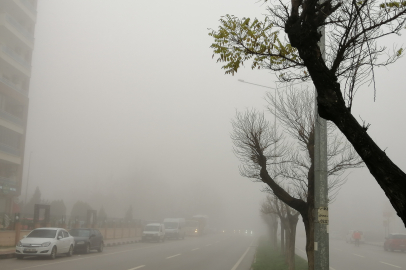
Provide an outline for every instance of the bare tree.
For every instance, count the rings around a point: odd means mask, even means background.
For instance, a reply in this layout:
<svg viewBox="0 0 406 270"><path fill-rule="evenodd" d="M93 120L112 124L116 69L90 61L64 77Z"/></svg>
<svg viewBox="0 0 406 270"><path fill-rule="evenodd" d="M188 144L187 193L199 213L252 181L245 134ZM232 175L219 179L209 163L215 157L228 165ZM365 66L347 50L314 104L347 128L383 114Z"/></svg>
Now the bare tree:
<svg viewBox="0 0 406 270"><path fill-rule="evenodd" d="M266 200L261 206L261 213L271 215L277 215L281 222L281 250L284 254L290 270L295 270L295 250L296 228L297 226L299 213L288 206L284 203L279 200L274 194L268 195ZM286 241L285 240L286 245L283 245L284 241L283 236L284 238L283 231L285 231Z"/></svg>
<svg viewBox="0 0 406 270"><path fill-rule="evenodd" d="M260 213L261 211L261 216L264 221L268 226L269 230L270 240L272 247L276 249L277 247L277 238L278 224L277 215L274 213L270 211L269 206L268 200L266 200L261 204Z"/></svg>
<svg viewBox="0 0 406 270"><path fill-rule="evenodd" d="M406 226L406 175L377 145L367 132L369 124L358 122L351 112L354 101L354 96L358 88L367 82L376 94L375 80L375 69L393 63L403 55L403 48L394 47L392 51L378 44L379 39L389 35L399 35L406 22L406 1L352 0L348 1L336 0L327 0L322 3L317 0L264 0L269 3L269 15L262 21L236 17L228 15L222 17L219 29L208 34L215 38L212 47L220 62L225 62L222 68L229 74L235 74L245 61L252 60L252 68L267 68L277 73L280 80L286 81L311 79L318 93L317 102L320 116L333 122L351 143L389 199ZM319 41L323 36L326 41L326 58L322 57L323 49L319 47ZM319 28L324 26L326 30L324 34Z"/></svg>
<svg viewBox="0 0 406 270"><path fill-rule="evenodd" d="M308 90L290 90L284 96L280 95L277 100L268 95L269 109L278 119L285 132L284 137L265 119L264 115L253 110L237 114L235 119L232 123L233 127L232 139L234 144L234 151L241 161L240 171L241 175L267 184L266 191L274 194L281 201L301 214L304 223L306 232L306 250L308 259L309 269L314 269L314 218L313 213L314 201L314 111L311 105L314 97ZM330 200L334 198L336 192L345 179L344 170L351 168L357 168L362 166L362 161L354 151L344 137L334 132L334 126L329 124L328 168Z"/></svg>

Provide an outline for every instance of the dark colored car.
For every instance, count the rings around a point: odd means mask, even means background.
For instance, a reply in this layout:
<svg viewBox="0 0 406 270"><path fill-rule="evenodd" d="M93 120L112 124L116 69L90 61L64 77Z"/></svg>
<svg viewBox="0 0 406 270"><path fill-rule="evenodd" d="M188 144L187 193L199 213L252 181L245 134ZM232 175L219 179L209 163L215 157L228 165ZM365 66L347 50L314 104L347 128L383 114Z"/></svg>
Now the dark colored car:
<svg viewBox="0 0 406 270"><path fill-rule="evenodd" d="M406 249L406 234L394 233L390 234L389 234L384 243L384 250L388 250L392 251L397 250L405 251Z"/></svg>
<svg viewBox="0 0 406 270"><path fill-rule="evenodd" d="M92 250L98 250L96 251L101 252L103 251L104 243L103 235L101 234L99 230L95 229L85 228L80 228L78 229L73 229L69 231L70 235L74 237L75 242L74 251L77 252L82 252L89 253L91 249Z"/></svg>

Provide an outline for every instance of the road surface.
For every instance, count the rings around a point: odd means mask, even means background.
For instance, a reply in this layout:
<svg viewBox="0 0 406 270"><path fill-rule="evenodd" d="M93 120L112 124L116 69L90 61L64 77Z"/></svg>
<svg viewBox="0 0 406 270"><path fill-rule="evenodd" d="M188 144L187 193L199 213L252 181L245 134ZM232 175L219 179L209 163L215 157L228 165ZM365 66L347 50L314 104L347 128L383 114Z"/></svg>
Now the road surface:
<svg viewBox="0 0 406 270"><path fill-rule="evenodd" d="M364 244L361 244L358 248L353 244L348 244L343 240L335 240L330 239L330 270L387 270L406 269L406 252L399 252L401 251L392 252L384 251L383 247ZM305 248L305 242L304 238L297 237L296 253L306 259Z"/></svg>
<svg viewBox="0 0 406 270"><path fill-rule="evenodd" d="M183 240L167 240L163 243L138 243L113 247L106 247L102 253L94 252L87 254L76 254L70 258L63 256L58 257L54 260L49 260L45 258L40 258L28 257L23 260L11 259L0 260L1 270L27 270L31 269L52 270L56 269L61 270L83 269L92 270L134 270L138 269L145 270L188 270L192 269L197 270L249 270L254 256L256 243L256 238L248 235L231 235L215 234L202 237L188 237Z"/></svg>

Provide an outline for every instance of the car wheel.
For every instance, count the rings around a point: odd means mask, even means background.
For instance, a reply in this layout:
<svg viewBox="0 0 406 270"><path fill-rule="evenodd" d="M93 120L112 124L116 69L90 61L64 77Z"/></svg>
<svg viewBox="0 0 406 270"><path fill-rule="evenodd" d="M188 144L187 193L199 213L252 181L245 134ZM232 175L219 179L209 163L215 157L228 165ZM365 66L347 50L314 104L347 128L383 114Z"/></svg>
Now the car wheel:
<svg viewBox="0 0 406 270"><path fill-rule="evenodd" d="M56 258L57 248L54 246L51 251L51 253L49 257L49 259L54 260Z"/></svg>
<svg viewBox="0 0 406 270"><path fill-rule="evenodd" d="M22 255L16 255L16 258L19 260L21 260L25 257Z"/></svg>
<svg viewBox="0 0 406 270"><path fill-rule="evenodd" d="M71 245L69 249L68 253L65 254L69 257L71 257L73 254L73 246Z"/></svg>
<svg viewBox="0 0 406 270"><path fill-rule="evenodd" d="M90 253L90 246L89 242L86 246L85 252L86 254Z"/></svg>
<svg viewBox="0 0 406 270"><path fill-rule="evenodd" d="M104 243L102 241L99 248L98 247L98 252L102 252L104 247Z"/></svg>

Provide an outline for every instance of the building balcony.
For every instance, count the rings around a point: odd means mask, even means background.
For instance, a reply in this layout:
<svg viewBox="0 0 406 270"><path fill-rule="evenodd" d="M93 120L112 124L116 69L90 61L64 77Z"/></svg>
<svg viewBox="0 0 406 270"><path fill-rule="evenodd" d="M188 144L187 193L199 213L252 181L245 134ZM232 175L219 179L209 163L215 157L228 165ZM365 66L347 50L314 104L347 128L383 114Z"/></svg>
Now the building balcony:
<svg viewBox="0 0 406 270"><path fill-rule="evenodd" d="M6 14L6 20L16 29L25 37L33 42L34 40L34 35L31 33L23 26L19 23L12 17L11 16Z"/></svg>
<svg viewBox="0 0 406 270"><path fill-rule="evenodd" d="M34 43L34 35L28 31L29 30L22 25L15 19L11 16L5 13L1 14L0 15L0 25L5 27L13 36L30 48L33 49Z"/></svg>
<svg viewBox="0 0 406 270"><path fill-rule="evenodd" d="M16 148L3 143L0 143L0 151L2 151L9 154L16 156L20 156L20 150Z"/></svg>
<svg viewBox="0 0 406 270"><path fill-rule="evenodd" d="M22 72L28 77L32 76L31 75L31 65L23 58L18 54L8 47L4 45L0 45L1 53L1 57L4 59L21 72Z"/></svg>
<svg viewBox="0 0 406 270"><path fill-rule="evenodd" d="M11 81L0 75L0 82L6 85L16 91L17 91L27 97L28 97L28 91L27 91L23 89L19 86L15 84Z"/></svg>
<svg viewBox="0 0 406 270"><path fill-rule="evenodd" d="M27 0L20 0L20 1L27 9L31 11L33 15L36 15L37 13L36 7L29 1Z"/></svg>
<svg viewBox="0 0 406 270"><path fill-rule="evenodd" d="M5 111L1 110L0 111L0 118L1 118L8 121L23 127L24 125L24 121L18 117L15 116Z"/></svg>

